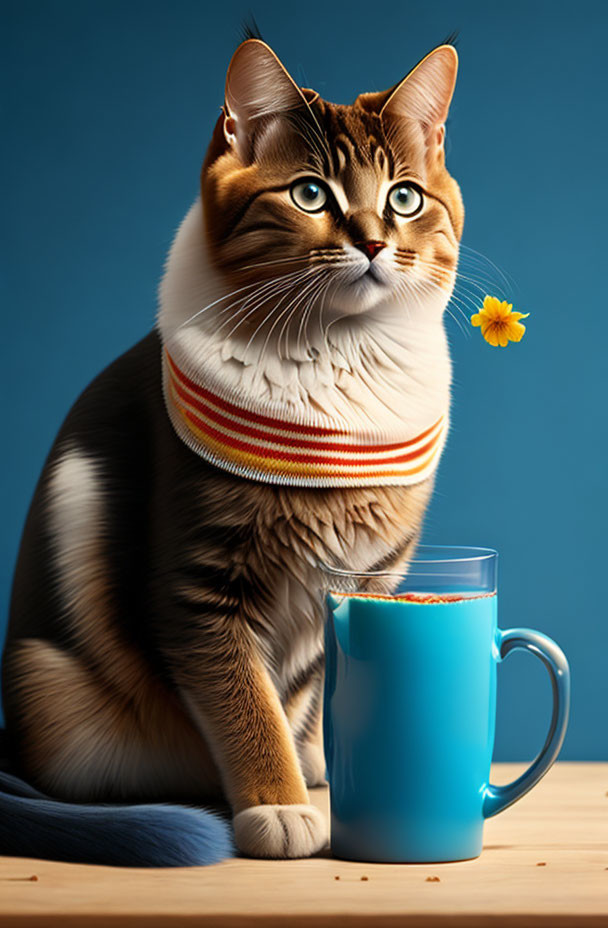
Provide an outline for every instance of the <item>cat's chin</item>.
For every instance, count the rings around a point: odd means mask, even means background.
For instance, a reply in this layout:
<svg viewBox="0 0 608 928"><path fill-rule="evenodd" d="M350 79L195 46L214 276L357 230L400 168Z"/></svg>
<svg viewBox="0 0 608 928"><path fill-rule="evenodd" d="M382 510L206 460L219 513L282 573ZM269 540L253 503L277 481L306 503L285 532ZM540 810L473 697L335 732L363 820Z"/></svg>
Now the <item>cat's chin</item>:
<svg viewBox="0 0 608 928"><path fill-rule="evenodd" d="M323 316L330 319L332 315L359 314L367 312L380 306L394 301L395 295L389 286L384 282L365 274L354 281L342 284L338 287L327 301L327 306Z"/></svg>

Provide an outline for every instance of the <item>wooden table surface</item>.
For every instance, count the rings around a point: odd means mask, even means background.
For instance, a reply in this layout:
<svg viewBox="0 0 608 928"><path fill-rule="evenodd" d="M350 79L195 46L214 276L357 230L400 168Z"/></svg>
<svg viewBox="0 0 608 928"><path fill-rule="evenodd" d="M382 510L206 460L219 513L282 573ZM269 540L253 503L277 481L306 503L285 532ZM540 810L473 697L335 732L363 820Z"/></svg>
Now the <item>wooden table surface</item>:
<svg viewBox="0 0 608 928"><path fill-rule="evenodd" d="M608 925L608 764L557 763L533 791L509 809L486 823L484 850L480 858L466 862L425 865L397 865L354 863L333 860L329 852L312 859L293 861L263 861L238 858L205 868L147 870L73 865L27 859L0 858L0 926L88 926L220 926L224 928L327 926L442 926L474 928L483 925L557 928ZM521 772L523 765L499 764L493 768L493 782L506 782ZM327 789L311 790L315 804L327 810Z"/></svg>

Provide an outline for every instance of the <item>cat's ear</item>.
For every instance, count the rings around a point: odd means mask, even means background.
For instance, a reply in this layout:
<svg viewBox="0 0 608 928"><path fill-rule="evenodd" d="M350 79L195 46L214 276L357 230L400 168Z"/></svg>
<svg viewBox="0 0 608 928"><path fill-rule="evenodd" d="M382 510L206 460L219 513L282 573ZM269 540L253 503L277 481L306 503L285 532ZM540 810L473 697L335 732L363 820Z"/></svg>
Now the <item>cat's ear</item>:
<svg viewBox="0 0 608 928"><path fill-rule="evenodd" d="M257 120L265 116L280 114L301 107L306 107L314 92L300 89L270 47L259 39L248 39L239 45L232 58L227 72L224 109L224 134L227 141L237 152L243 163L248 163L251 149L250 144Z"/></svg>
<svg viewBox="0 0 608 928"><path fill-rule="evenodd" d="M428 146L442 150L445 132L444 126L455 87L458 65L458 57L455 48L450 45L443 45L433 50L399 83L386 92L362 94L354 102L365 110L377 113L382 118L408 119L421 126Z"/></svg>

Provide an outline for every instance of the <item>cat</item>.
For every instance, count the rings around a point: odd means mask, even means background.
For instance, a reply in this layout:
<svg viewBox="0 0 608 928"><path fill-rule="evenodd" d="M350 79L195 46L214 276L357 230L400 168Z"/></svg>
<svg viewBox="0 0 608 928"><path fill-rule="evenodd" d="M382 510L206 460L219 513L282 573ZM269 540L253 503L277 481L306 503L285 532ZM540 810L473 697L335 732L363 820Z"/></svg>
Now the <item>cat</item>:
<svg viewBox="0 0 608 928"><path fill-rule="evenodd" d="M266 858L306 857L328 844L328 822L310 801L308 789L326 781L322 737L323 665L322 564L357 570L404 569L415 550L449 423L451 367L443 316L454 286L464 214L460 188L444 166L445 123L456 80L457 53L450 43L437 46L405 78L385 92L360 93L352 105L335 105L296 83L262 37L251 35L238 45L228 67L225 98L202 168L199 194L175 236L160 287L158 316L150 332L96 376L71 407L47 456L27 515L14 576L3 665L3 693L9 766L0 776L0 853L109 864L167 866L211 863L235 853Z"/></svg>

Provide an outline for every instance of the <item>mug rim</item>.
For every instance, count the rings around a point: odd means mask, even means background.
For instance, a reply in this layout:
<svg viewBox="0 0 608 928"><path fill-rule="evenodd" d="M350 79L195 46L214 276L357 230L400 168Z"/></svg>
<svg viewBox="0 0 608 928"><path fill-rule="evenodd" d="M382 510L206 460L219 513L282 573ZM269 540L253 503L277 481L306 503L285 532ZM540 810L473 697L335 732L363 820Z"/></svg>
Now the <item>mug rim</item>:
<svg viewBox="0 0 608 928"><path fill-rule="evenodd" d="M382 570L378 571L366 570L351 570L334 567L319 560L318 565L321 570L329 575L354 577L405 576L416 572L416 565L422 565L468 563L487 560L498 557L498 553L495 549L477 546L432 545L419 545L416 549L416 554L423 552L445 552L455 555L450 557L415 557L409 560L407 567L402 570ZM458 553L467 552L462 556L454 556Z"/></svg>

